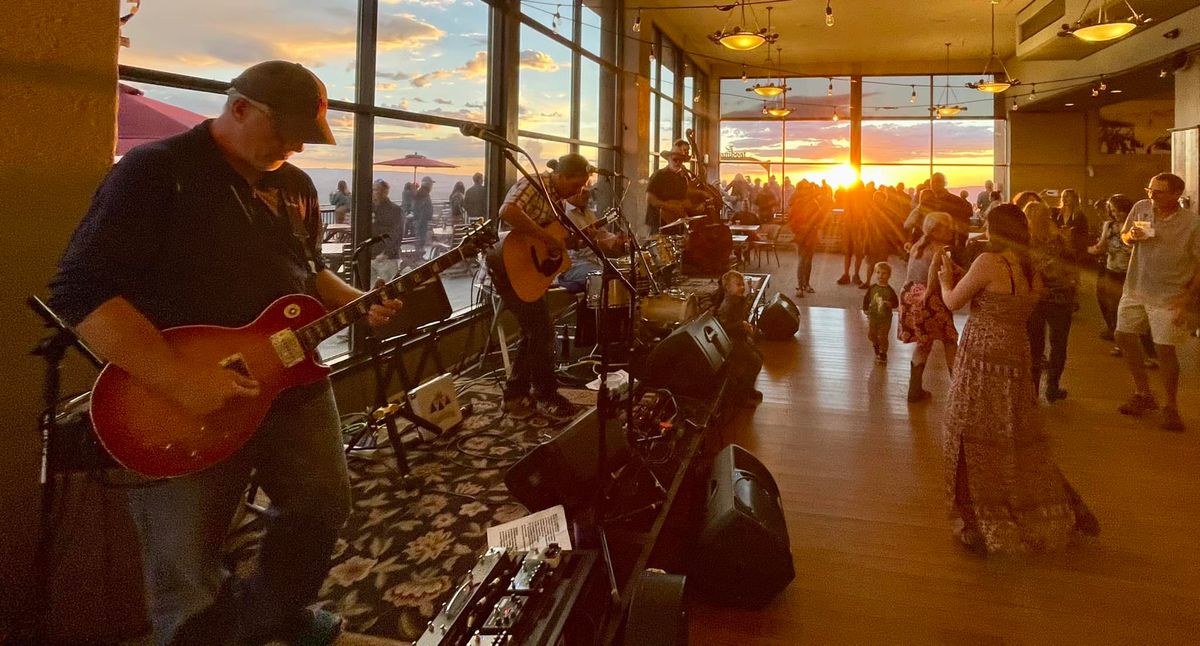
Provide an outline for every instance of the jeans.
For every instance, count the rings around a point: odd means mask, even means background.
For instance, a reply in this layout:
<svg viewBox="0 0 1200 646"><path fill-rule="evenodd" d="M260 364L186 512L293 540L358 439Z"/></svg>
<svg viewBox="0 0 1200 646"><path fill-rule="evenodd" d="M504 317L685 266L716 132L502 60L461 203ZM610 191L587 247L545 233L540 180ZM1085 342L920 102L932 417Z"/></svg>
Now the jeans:
<svg viewBox="0 0 1200 646"><path fill-rule="evenodd" d="M156 644L262 643L270 639L316 597L328 571L338 532L350 512L350 491L340 432L339 417L328 380L282 392L252 439L232 457L201 472L129 492L129 505L142 547L145 585ZM231 520L245 492L253 469L257 483L271 500L255 573L235 584L221 562L222 548Z"/></svg>
<svg viewBox="0 0 1200 646"><path fill-rule="evenodd" d="M587 278L590 273L602 271L600 266L587 260L579 260L573 262L572 266L557 277L558 284L571 293L575 294L584 292L587 288Z"/></svg>
<svg viewBox="0 0 1200 646"><path fill-rule="evenodd" d="M496 286L506 309L512 312L520 326L521 334L520 344L513 364L512 373L504 389L506 397L517 397L527 395L532 387L535 398L545 398L557 392L557 382L554 371L554 332L545 295L531 303L523 302L508 285L499 282Z"/></svg>
<svg viewBox="0 0 1200 646"><path fill-rule="evenodd" d="M1035 391L1040 392L1040 377L1044 366L1047 371L1047 390L1058 390L1061 377L1065 367L1068 340L1073 310L1073 303L1053 303L1042 301L1035 306L1028 321L1027 326L1032 362L1032 375ZM1046 361L1044 354L1046 343L1047 329L1049 333L1049 361L1043 366Z"/></svg>
<svg viewBox="0 0 1200 646"><path fill-rule="evenodd" d="M802 288L810 286L812 268L815 251L815 247L798 246L797 286Z"/></svg>
<svg viewBox="0 0 1200 646"><path fill-rule="evenodd" d="M414 242L416 250L423 251L426 245L430 220L422 218L418 218L414 217L412 221L415 242Z"/></svg>

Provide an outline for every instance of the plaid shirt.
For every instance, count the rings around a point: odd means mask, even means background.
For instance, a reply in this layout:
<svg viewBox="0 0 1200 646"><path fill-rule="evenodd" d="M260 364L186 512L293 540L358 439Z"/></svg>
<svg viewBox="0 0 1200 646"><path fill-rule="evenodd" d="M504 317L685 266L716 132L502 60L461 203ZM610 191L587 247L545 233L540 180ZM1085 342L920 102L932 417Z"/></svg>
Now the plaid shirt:
<svg viewBox="0 0 1200 646"><path fill-rule="evenodd" d="M550 204L542 197L537 187L523 177L511 187L504 200L504 204L513 204L517 206L535 223L541 227L555 219L554 211ZM560 204L567 196L559 195L551 179L551 173L545 171L540 176L547 189L552 200Z"/></svg>

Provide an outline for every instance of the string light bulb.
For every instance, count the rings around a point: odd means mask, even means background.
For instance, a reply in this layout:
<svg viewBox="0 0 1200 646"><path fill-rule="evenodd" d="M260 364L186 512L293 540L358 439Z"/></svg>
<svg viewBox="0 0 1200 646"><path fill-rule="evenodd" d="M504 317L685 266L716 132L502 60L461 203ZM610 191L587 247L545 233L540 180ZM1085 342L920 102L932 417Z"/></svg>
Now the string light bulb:
<svg viewBox="0 0 1200 646"><path fill-rule="evenodd" d="M1168 75L1168 71L1166 67L1162 67L1164 68L1161 68L1159 74L1159 78L1166 78Z"/></svg>
<svg viewBox="0 0 1200 646"><path fill-rule="evenodd" d="M1098 97L1100 94L1100 90L1098 87L1094 86L1091 90L1091 96L1094 97Z"/></svg>
<svg viewBox="0 0 1200 646"><path fill-rule="evenodd" d="M558 31L559 23L562 19L561 15L560 10L561 5L556 5L555 13L553 15L551 28L556 32Z"/></svg>
<svg viewBox="0 0 1200 646"><path fill-rule="evenodd" d="M836 110L836 108L833 113L832 120L835 121L839 121L839 116Z"/></svg>
<svg viewBox="0 0 1200 646"><path fill-rule="evenodd" d="M830 78L827 90L827 96L833 96L833 85L832 78Z"/></svg>
<svg viewBox="0 0 1200 646"><path fill-rule="evenodd" d="M746 65L742 63L742 68L741 79L743 83L748 82L748 75Z"/></svg>
<svg viewBox="0 0 1200 646"><path fill-rule="evenodd" d="M834 26L834 18L833 11L831 5L831 0L827 0L827 5L825 11L825 23L828 28Z"/></svg>
<svg viewBox="0 0 1200 646"><path fill-rule="evenodd" d="M1103 91L1107 90L1107 86L1106 81L1104 75L1101 75L1099 83L1099 91Z"/></svg>
<svg viewBox="0 0 1200 646"><path fill-rule="evenodd" d="M1014 97L1012 101L1011 110L1014 111L1018 111L1019 109L1019 105L1017 99Z"/></svg>
<svg viewBox="0 0 1200 646"><path fill-rule="evenodd" d="M1031 85L1030 91L1027 97L1027 101L1031 102L1035 100L1036 96L1036 85Z"/></svg>
<svg viewBox="0 0 1200 646"><path fill-rule="evenodd" d="M917 95L915 91L915 85L911 86L912 90L910 97L910 104L915 104L917 101Z"/></svg>
<svg viewBox="0 0 1200 646"><path fill-rule="evenodd" d="M656 60L655 49L655 44L651 42L650 48L649 59L652 64Z"/></svg>
<svg viewBox="0 0 1200 646"><path fill-rule="evenodd" d="M632 27L632 31L636 33L641 32L641 20L640 9L638 9Z"/></svg>

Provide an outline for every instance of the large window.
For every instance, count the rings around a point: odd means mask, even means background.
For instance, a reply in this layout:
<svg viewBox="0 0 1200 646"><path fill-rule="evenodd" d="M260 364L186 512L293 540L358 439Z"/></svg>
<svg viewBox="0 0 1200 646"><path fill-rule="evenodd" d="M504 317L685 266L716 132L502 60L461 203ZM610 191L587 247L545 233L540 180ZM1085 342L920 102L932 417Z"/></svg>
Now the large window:
<svg viewBox="0 0 1200 646"><path fill-rule="evenodd" d="M431 177L434 220L423 258L413 257L412 230L405 229L401 259L375 258L361 282L393 273L389 260L400 270L434 256L454 242L447 199L458 181L470 187L472 174L482 173L489 185L506 176L500 156L487 157L483 141L462 136L458 129L463 123L485 123L494 128L521 128L520 142L541 162L573 149L595 159L613 149L612 107L601 104L615 99L616 68L602 57L615 51L615 30L603 23L612 14L607 0L551 5L530 3L510 13L483 0L428 1L408 0L267 0L249 3L226 0L176 0L145 5L123 30L131 45L120 50L120 63L129 67L122 80L151 98L209 117L218 115L226 99L219 87L253 63L276 58L301 62L324 80L332 102L329 118L338 145L308 147L290 160L312 177L322 202L327 204L338 183L382 179L390 185L390 199L401 203L405 184ZM327 239L323 248L330 266L349 279L348 253L376 229L369 189L360 187L351 214L335 214L333 207L323 208ZM456 267L441 278L455 310L474 302L472 276ZM497 56L493 23L520 27L516 57ZM355 335L340 333L321 348L326 360L353 350ZM374 40L360 43L360 15L377 15ZM375 79L359 79L360 54L374 60ZM488 94L489 78L498 65L510 65L500 83L491 83L493 95ZM359 143L355 137L356 123L371 127L373 136ZM515 91L519 99L519 114L505 99Z"/></svg>
<svg viewBox="0 0 1200 646"><path fill-rule="evenodd" d="M722 131L722 179L729 180L735 173L759 174L744 159L748 157L770 163L771 173L834 183L845 184L857 181L913 186L926 180L932 172L944 172L953 191L967 190L972 196L982 189L983 181L1004 175L1004 165L994 146L998 123L994 116L994 98L963 87L977 77L919 75L915 76L835 78L817 77L787 79L786 107L792 111L784 118L765 116L764 108L782 105L785 99L763 99L752 91L755 85L773 82L768 78L728 79L721 80ZM962 113L936 118L930 108L940 103L962 106ZM861 84L861 119L852 123L853 83ZM861 143L860 159L851 159L851 140L857 136Z"/></svg>

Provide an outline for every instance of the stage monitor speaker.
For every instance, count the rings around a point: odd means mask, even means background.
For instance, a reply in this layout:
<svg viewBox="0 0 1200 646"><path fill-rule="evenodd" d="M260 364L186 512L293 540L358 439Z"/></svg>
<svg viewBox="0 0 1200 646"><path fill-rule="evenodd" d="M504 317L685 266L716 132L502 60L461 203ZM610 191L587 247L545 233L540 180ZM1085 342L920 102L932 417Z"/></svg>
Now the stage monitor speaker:
<svg viewBox="0 0 1200 646"><path fill-rule="evenodd" d="M723 368L731 350L731 340L713 315L705 315L676 329L651 350L641 369L641 379L646 385L666 388L676 395L705 398L714 396L723 376Z"/></svg>
<svg viewBox="0 0 1200 646"><path fill-rule="evenodd" d="M686 577L648 568L640 574L629 599L627 620L622 642L623 646L687 646L688 631L685 595Z"/></svg>
<svg viewBox="0 0 1200 646"><path fill-rule="evenodd" d="M449 318L453 311L442 283L438 276L434 276L414 289L406 292L401 296L404 305L400 312L385 325L375 329L374 333L380 340L407 334L424 325Z"/></svg>
<svg viewBox="0 0 1200 646"><path fill-rule="evenodd" d="M757 319L757 326L767 340L786 340L794 336L799 328L799 311L794 302L782 293L777 293L761 310Z"/></svg>
<svg viewBox="0 0 1200 646"><path fill-rule="evenodd" d="M770 473L754 456L740 446L728 445L716 456L710 478L707 504L693 559L694 569L690 577L693 587L715 604L754 608L762 607L789 583L795 575L779 490Z"/></svg>
<svg viewBox="0 0 1200 646"><path fill-rule="evenodd" d="M569 511L590 505L598 486L604 486L597 476L599 467L598 450L598 411L594 406L585 414L577 418L555 438L538 446L509 468L505 476L505 483L515 498L532 512L561 504ZM629 461L629 449L619 419L609 419L606 438L607 466L610 473L617 471Z"/></svg>

